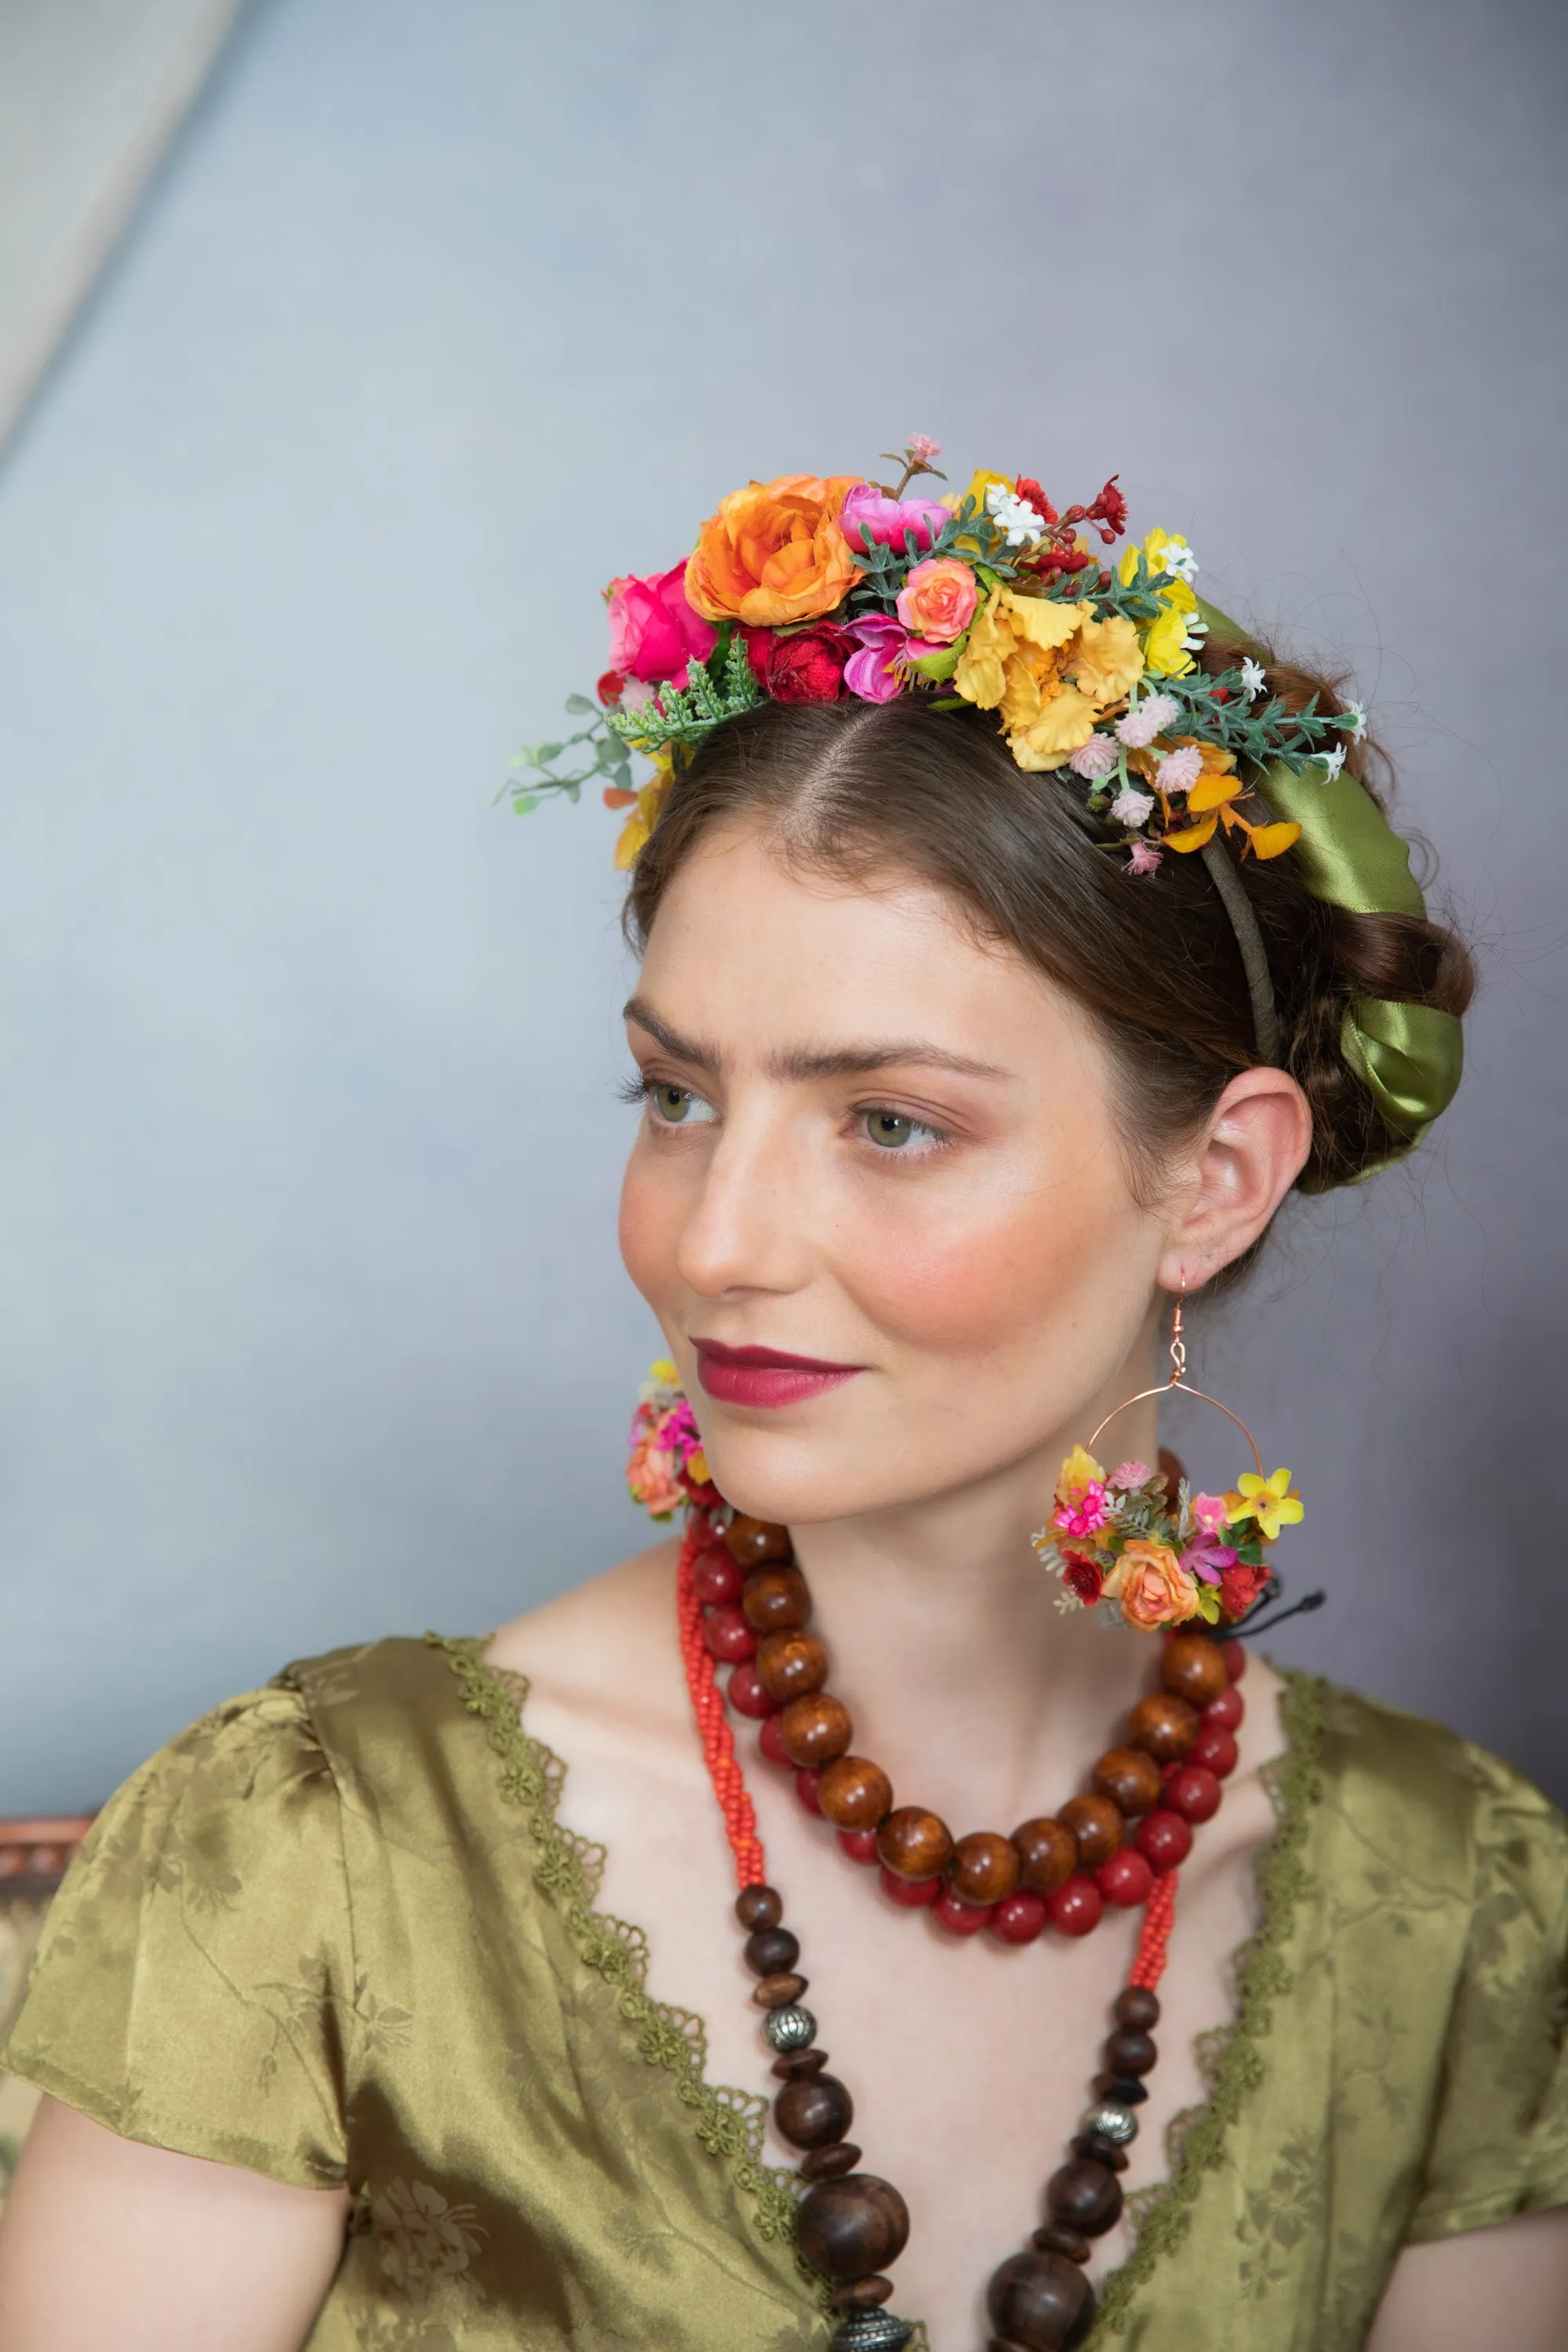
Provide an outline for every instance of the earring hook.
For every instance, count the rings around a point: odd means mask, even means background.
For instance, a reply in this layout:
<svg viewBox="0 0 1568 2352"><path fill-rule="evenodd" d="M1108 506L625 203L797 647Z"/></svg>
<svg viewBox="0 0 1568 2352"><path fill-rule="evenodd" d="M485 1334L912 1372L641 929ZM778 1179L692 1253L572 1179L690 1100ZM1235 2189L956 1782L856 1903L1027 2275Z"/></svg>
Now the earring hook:
<svg viewBox="0 0 1568 2352"><path fill-rule="evenodd" d="M1184 1335L1184 1307L1186 1284L1184 1271L1179 1276L1179 1292L1173 1302L1170 1354L1173 1370L1168 1380L1128 1398L1103 1419L1087 1443L1091 1454L1105 1428L1122 1412L1137 1403L1175 1391L1215 1407L1231 1420L1242 1433L1251 1449L1258 1476L1264 1476L1262 1457L1254 1434L1242 1418L1216 1399L1191 1386L1186 1380L1187 1353Z"/></svg>

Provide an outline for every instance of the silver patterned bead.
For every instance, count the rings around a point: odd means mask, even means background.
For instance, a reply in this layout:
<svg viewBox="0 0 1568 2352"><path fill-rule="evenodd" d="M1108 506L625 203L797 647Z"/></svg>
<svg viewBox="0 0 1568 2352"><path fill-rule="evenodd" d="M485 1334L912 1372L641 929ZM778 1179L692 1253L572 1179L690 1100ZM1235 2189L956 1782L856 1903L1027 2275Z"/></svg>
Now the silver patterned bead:
<svg viewBox="0 0 1568 2352"><path fill-rule="evenodd" d="M798 2002L791 2002L765 2012L763 2022L764 2038L777 2053L784 2054L806 2048L815 2040L816 2022L812 2013Z"/></svg>
<svg viewBox="0 0 1568 2352"><path fill-rule="evenodd" d="M1083 2129L1097 2134L1118 2147L1124 2147L1137 2136L1139 2125L1135 2111L1116 2100L1105 2099L1097 2103L1087 2111L1083 2119Z"/></svg>
<svg viewBox="0 0 1568 2352"><path fill-rule="evenodd" d="M853 2313L837 2326L830 2341L829 2352L900 2352L913 2338L913 2326L885 2309Z"/></svg>

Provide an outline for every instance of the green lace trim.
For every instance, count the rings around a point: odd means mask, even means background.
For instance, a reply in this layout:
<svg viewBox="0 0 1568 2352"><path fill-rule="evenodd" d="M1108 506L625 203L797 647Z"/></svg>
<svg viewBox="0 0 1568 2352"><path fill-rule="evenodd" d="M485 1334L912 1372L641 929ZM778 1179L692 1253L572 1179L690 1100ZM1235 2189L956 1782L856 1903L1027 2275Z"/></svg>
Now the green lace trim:
<svg viewBox="0 0 1568 2352"><path fill-rule="evenodd" d="M727 2161L736 2184L754 2200L755 2224L763 2239L794 2241L800 2188L794 2173L766 2166L762 2155L768 2103L764 2097L706 2082L706 2032L700 2018L652 1999L645 1990L649 1954L644 1931L593 1909L605 1858L604 1848L564 1829L556 1817L566 1769L561 1760L521 1728L521 1711L531 1687L526 1677L492 1668L483 1658L484 1642L426 1633L426 1643L444 1653L461 1687L465 1708L486 1724L488 1745L500 1759L502 1799L524 1808L538 1853L536 1881L555 1900L582 1959L616 1990L620 2016L635 2030L643 2059L671 2073L681 2102L696 2112L695 2135L714 2157Z"/></svg>
<svg viewBox="0 0 1568 2352"><path fill-rule="evenodd" d="M1281 1671L1280 1714L1287 1747L1263 1771L1279 1825L1256 1859L1261 1925L1234 1957L1238 1997L1235 2019L1200 2039L1197 2060L1209 2094L1206 2103L1178 2113L1167 2127L1168 2174L1164 2182L1129 2200L1139 2231L1134 2252L1105 2281L1090 2344L1125 2331L1134 2298L1163 2254L1175 2249L1187 2233L1204 2179L1221 2163L1230 2128L1266 2071L1262 2050L1276 1999L1289 1989L1292 1975L1283 1956L1300 1904L1310 1891L1313 1876L1303 1854L1321 1784L1319 1765L1325 1719L1325 1685L1320 1677Z"/></svg>

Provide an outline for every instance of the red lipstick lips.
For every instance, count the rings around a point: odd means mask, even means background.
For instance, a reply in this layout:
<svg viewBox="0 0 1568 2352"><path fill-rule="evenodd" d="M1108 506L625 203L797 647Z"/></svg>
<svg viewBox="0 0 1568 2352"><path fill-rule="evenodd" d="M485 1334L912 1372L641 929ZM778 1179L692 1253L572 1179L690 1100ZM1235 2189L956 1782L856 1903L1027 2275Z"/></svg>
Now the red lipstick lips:
<svg viewBox="0 0 1568 2352"><path fill-rule="evenodd" d="M748 1407L779 1407L814 1397L855 1377L863 1367L826 1361L758 1346L730 1347L717 1341L698 1338L693 1342L698 1353L699 1378L705 1391L720 1402Z"/></svg>

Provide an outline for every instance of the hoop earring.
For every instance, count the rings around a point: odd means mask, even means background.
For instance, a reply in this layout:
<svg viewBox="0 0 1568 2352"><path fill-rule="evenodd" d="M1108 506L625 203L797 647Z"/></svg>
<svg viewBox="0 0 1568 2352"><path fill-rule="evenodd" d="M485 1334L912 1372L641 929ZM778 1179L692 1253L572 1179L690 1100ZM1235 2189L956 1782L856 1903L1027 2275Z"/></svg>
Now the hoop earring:
<svg viewBox="0 0 1568 2352"><path fill-rule="evenodd" d="M1065 1612L1092 1607L1111 1622L1146 1632L1193 1622L1231 1635L1279 1591L1279 1580L1268 1556L1283 1528L1301 1521L1305 1507L1284 1467L1267 1475L1254 1433L1237 1412L1189 1382L1184 1326L1184 1275L1173 1307L1169 1378L1124 1400L1101 1420L1086 1444L1076 1446L1061 1467L1051 1520L1031 1539L1035 1549L1063 1584L1058 1604ZM1184 1475L1173 1495L1164 1475L1134 1459L1106 1471L1093 1453L1105 1430L1130 1406L1174 1391L1208 1404L1224 1414L1245 1437L1255 1465L1222 1495L1195 1494ZM1320 1592L1297 1604L1289 1614L1322 1604Z"/></svg>

